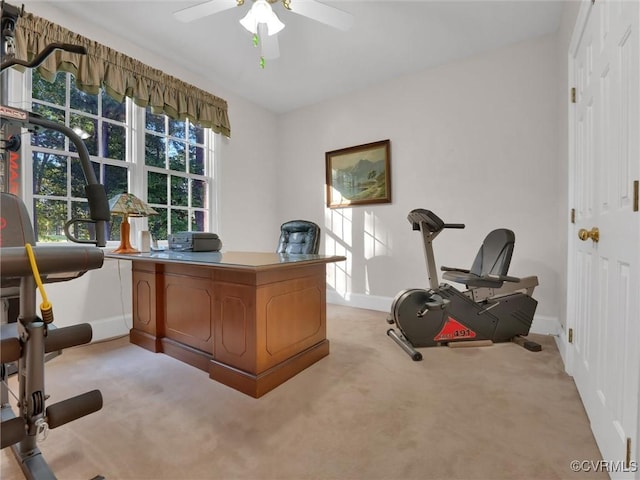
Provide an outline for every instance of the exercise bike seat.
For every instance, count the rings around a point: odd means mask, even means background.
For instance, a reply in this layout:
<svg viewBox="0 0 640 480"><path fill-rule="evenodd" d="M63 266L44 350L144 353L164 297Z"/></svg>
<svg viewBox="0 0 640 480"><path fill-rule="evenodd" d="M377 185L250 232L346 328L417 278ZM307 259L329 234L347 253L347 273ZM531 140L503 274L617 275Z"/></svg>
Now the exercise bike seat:
<svg viewBox="0 0 640 480"><path fill-rule="evenodd" d="M476 256L472 266L470 270L459 268L441 267L444 279L464 284L468 287L479 287L500 288L505 281L512 282L519 282L520 278L512 277L507 275L515 243L515 234L510 229L496 229L488 234L482 244Z"/></svg>

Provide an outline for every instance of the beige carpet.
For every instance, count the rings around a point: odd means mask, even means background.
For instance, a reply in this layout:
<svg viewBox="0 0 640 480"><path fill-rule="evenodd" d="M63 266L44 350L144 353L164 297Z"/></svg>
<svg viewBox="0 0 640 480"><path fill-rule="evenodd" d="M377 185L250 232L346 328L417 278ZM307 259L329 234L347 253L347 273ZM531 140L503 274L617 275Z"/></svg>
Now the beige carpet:
<svg viewBox="0 0 640 480"><path fill-rule="evenodd" d="M88 479L100 474L109 479L542 479L606 478L605 474L580 474L570 471L570 460L600 460L600 456L572 378L566 375L552 337L531 337L545 345L542 353L531 353L512 343L468 349L423 348L424 361L415 363L387 337L386 313L328 305L328 332L332 354L258 400L210 380L207 374L162 354L153 354L122 339L71 349L47 364L47 389L51 403L99 387L106 403L101 411L51 431L40 448L59 479ZM23 477L7 448L1 454L1 476L3 480Z"/></svg>

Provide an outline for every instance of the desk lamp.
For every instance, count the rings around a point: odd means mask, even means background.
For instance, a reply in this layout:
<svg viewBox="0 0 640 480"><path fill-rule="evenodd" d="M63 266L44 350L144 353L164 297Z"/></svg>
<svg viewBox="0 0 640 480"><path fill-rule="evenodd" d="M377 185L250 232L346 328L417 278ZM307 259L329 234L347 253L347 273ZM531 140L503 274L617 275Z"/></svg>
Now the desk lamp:
<svg viewBox="0 0 640 480"><path fill-rule="evenodd" d="M130 225L128 221L128 217L146 217L152 215L159 214L141 200L134 195L129 193L121 193L110 199L109 204L111 214L124 216L121 225L121 238L119 247L112 252L117 254L140 253L137 249L133 248L129 241L130 233Z"/></svg>

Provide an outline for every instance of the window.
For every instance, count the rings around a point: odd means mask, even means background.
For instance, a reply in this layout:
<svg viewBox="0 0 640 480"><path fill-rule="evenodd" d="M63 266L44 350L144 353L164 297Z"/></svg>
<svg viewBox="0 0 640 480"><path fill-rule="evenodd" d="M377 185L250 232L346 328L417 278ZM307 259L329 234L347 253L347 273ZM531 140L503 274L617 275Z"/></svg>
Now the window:
<svg viewBox="0 0 640 480"><path fill-rule="evenodd" d="M155 237L166 238L168 233L188 230L203 231L208 230L207 209L207 199L209 175L206 159L205 129L192 124L188 121L177 121L170 119L165 115L154 115L148 108L145 113L145 167L147 186L147 200L150 206L157 211L158 215L149 218L149 230Z"/></svg>
<svg viewBox="0 0 640 480"><path fill-rule="evenodd" d="M126 153L127 137L130 130L127 124L126 105L117 103L106 95L89 95L76 89L71 75L62 73L57 75L54 83L46 82L35 70L32 74L32 111L50 120L58 122L76 130L85 141L97 178L105 187L108 198L120 192L128 190L128 166ZM88 206L84 191L84 177L75 147L62 133L43 129L31 135L32 175L34 225L38 241L64 241L63 224L72 217L87 216ZM111 240L119 238L119 222L113 222L109 232ZM89 232L85 231L73 232L79 238L88 238Z"/></svg>
<svg viewBox="0 0 640 480"><path fill-rule="evenodd" d="M206 231L211 223L213 135L209 129L205 129L186 121L174 121L163 115L156 115L135 105L129 100L125 103L118 103L102 92L98 95L90 95L76 89L72 74L58 73L53 84L46 81L33 70L31 85L32 112L77 130L84 139L97 177L104 186L109 198L126 191L133 193L150 204L159 214L148 219L148 227L155 239L166 239L169 233L184 230ZM63 229L64 223L72 217L87 216L88 206L84 192L85 181L74 145L63 134L43 129L31 135L32 177L34 226L38 241L66 241ZM108 233L110 240L119 240L121 218L113 216ZM72 233L79 238L87 238L91 234L85 226ZM144 229L144 219L132 221L132 228Z"/></svg>

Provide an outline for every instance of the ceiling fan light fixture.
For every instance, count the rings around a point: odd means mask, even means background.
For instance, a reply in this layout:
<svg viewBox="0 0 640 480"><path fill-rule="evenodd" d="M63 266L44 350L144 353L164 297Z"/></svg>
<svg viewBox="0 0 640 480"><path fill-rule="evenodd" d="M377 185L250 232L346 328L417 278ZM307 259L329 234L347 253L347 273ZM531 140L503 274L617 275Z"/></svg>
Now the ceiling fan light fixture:
<svg viewBox="0 0 640 480"><path fill-rule="evenodd" d="M273 35L282 30L285 26L273 11L271 5L265 0L256 0L247 14L247 15L240 20L241 25L251 33L256 34L258 30L258 24L263 23L267 25L267 31L269 36Z"/></svg>

